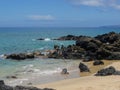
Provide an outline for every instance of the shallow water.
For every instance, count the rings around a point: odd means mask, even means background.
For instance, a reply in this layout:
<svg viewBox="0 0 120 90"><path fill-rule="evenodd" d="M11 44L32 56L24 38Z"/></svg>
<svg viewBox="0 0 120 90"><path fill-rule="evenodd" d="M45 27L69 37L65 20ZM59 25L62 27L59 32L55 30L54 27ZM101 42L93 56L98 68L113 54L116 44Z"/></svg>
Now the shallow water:
<svg viewBox="0 0 120 90"><path fill-rule="evenodd" d="M79 72L78 67L77 67L80 61L81 60L68 60L65 62L64 60L60 59L40 59L40 58L29 60L22 61L8 60L1 58L1 55L6 54L15 53L26 52L30 52L38 50L44 50L53 49L53 46L56 45L64 45L66 46L70 44L75 44L75 41L54 41L50 39L58 38L58 37L70 34L75 35L80 35L97 36L95 35L106 33L111 31L120 32L120 28L78 28L0 28L0 79L2 79L6 81L9 85L22 84L26 84L30 82L31 82L34 84L38 83L42 83L54 81L62 79L64 79L64 76L60 76L62 75L60 73L63 68L68 68L68 69L70 72L75 71ZM14 75L18 77L18 79L6 79L6 76L13 76L11 75L15 76ZM74 77L79 77L79 74L77 73L72 73L69 77L73 78ZM40 38L45 38L45 40L41 41L35 39L39 39ZM50 79L47 78L50 77Z"/></svg>

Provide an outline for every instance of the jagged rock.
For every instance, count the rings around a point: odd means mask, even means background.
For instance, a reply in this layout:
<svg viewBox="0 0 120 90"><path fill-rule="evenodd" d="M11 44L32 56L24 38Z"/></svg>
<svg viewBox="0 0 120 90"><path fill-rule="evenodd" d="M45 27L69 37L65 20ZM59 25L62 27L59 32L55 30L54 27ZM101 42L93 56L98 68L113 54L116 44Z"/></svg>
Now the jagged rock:
<svg viewBox="0 0 120 90"><path fill-rule="evenodd" d="M95 76L101 76L114 75L116 73L116 69L112 66L109 67L104 69L102 69L95 74Z"/></svg>
<svg viewBox="0 0 120 90"><path fill-rule="evenodd" d="M99 65L104 65L104 62L100 60L95 60L93 63L94 66Z"/></svg>
<svg viewBox="0 0 120 90"><path fill-rule="evenodd" d="M101 42L111 44L119 40L120 38L120 34L113 32L112 32L105 34L96 36L95 38L101 41Z"/></svg>
<svg viewBox="0 0 120 90"><path fill-rule="evenodd" d="M85 65L85 64L81 63L79 65L80 72L90 72L89 68Z"/></svg>

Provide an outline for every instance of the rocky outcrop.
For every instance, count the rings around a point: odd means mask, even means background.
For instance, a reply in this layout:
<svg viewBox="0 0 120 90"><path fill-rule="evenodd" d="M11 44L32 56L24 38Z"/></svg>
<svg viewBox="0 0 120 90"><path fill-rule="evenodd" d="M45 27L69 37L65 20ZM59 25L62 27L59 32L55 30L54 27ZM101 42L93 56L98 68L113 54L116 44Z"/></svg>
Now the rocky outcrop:
<svg viewBox="0 0 120 90"><path fill-rule="evenodd" d="M119 33L111 32L106 34L96 36L96 37L83 36L79 36L69 35L58 38L57 40L74 40L77 42L73 45L70 45L66 47L65 48L62 44L61 48L57 46L57 49L53 48L55 49L55 52L49 54L49 57L52 58L57 58L74 59L83 59L83 61L87 61L96 60L94 59L99 60L105 59L114 60L120 60L120 35ZM89 57L91 59L85 59Z"/></svg>
<svg viewBox="0 0 120 90"><path fill-rule="evenodd" d="M77 40L78 38L78 36L70 35L66 35L68 36L63 36L59 38L53 40Z"/></svg>
<svg viewBox="0 0 120 90"><path fill-rule="evenodd" d="M96 76L102 76L115 75L120 75L120 71L118 71L112 66L109 67L104 69L99 70L95 75Z"/></svg>
<svg viewBox="0 0 120 90"><path fill-rule="evenodd" d="M31 59L36 58L38 56L42 56L44 55L39 52L37 50L36 52L28 53L22 53L16 54L4 55L5 58L8 59L20 60Z"/></svg>
<svg viewBox="0 0 120 90"><path fill-rule="evenodd" d="M31 54L22 53L18 54L14 54L6 55L6 59L13 59L18 60L31 59L35 58L34 54Z"/></svg>
<svg viewBox="0 0 120 90"><path fill-rule="evenodd" d="M90 72L89 68L85 65L85 64L81 63L79 65L80 72Z"/></svg>
<svg viewBox="0 0 120 90"><path fill-rule="evenodd" d="M3 80L0 80L0 90L53 90L55 89L43 88L45 89L40 89L35 87L31 87L21 86L17 86L13 87L6 85L5 84Z"/></svg>
<svg viewBox="0 0 120 90"><path fill-rule="evenodd" d="M113 43L118 41L119 39L120 41L120 34L113 32L112 32L105 34L96 36L95 38L101 41L102 43L113 44Z"/></svg>

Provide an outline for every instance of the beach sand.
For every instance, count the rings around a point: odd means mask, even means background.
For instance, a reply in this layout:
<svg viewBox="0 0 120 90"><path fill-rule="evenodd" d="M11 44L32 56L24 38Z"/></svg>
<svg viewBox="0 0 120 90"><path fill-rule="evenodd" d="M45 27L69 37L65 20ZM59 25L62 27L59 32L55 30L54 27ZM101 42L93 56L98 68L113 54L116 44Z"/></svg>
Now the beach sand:
<svg viewBox="0 0 120 90"><path fill-rule="evenodd" d="M40 85L36 85L36 87L43 88L52 88L58 90L120 90L120 76L116 75L109 76L105 76L101 77L101 76L98 77L91 75L87 76L81 77L80 78L70 79L59 81L51 83ZM120 62L117 61L107 66L113 66L117 69L115 70L120 70Z"/></svg>

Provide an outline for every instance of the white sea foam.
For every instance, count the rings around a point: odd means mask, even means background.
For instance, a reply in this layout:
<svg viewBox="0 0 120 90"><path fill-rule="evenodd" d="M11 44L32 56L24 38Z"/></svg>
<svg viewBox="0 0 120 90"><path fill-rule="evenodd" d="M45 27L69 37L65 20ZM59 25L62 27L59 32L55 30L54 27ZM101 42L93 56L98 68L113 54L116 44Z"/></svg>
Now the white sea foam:
<svg viewBox="0 0 120 90"><path fill-rule="evenodd" d="M39 72L38 74L43 75L50 75L56 73L61 72L61 68L58 68L54 70L47 70Z"/></svg>
<svg viewBox="0 0 120 90"><path fill-rule="evenodd" d="M31 64L23 66L23 69L28 69L34 67L34 65Z"/></svg>
<svg viewBox="0 0 120 90"><path fill-rule="evenodd" d="M4 54L2 54L1 53L0 58L5 59L6 59L6 55Z"/></svg>
<svg viewBox="0 0 120 90"><path fill-rule="evenodd" d="M50 41L52 39L48 38L45 38L44 41Z"/></svg>

